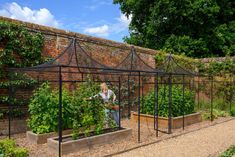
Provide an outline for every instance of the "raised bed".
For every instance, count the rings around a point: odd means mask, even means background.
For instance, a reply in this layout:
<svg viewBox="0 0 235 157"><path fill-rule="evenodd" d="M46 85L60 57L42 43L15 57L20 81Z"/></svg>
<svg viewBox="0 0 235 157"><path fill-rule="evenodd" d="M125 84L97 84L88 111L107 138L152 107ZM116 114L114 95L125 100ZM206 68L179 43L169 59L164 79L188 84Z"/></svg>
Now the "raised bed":
<svg viewBox="0 0 235 157"><path fill-rule="evenodd" d="M102 146L100 145L108 144L119 141L125 139L125 140L131 137L132 131L132 129L128 128L122 128L122 129L110 132L104 133L105 134L96 135L88 137L81 137L80 139L74 140L72 139L71 135L63 136L63 140L61 144L61 154L63 155L78 151L86 149L89 150L89 148L97 146ZM53 137L55 138L49 138L47 141L49 151L54 153L54 154L58 155L59 146L58 137Z"/></svg>
<svg viewBox="0 0 235 157"><path fill-rule="evenodd" d="M32 131L27 131L26 136L27 136L27 140L31 143L36 144L42 144L47 143L47 139L50 138L58 136L58 133L54 132L50 133L40 134L33 133ZM64 132L63 130L63 135L67 135L72 133L72 130L65 130Z"/></svg>
<svg viewBox="0 0 235 157"><path fill-rule="evenodd" d="M189 114L184 116L184 126L186 126L197 123L202 121L201 114L199 113L192 113L194 114ZM175 129L183 127L183 116L178 116L180 117L172 117L172 129ZM154 117L153 115L141 114L140 115L140 122L143 123L154 124ZM167 129L168 127L168 118L162 117L158 117L158 124L159 128ZM131 112L131 120L135 122L139 121L138 120L138 113L134 112Z"/></svg>

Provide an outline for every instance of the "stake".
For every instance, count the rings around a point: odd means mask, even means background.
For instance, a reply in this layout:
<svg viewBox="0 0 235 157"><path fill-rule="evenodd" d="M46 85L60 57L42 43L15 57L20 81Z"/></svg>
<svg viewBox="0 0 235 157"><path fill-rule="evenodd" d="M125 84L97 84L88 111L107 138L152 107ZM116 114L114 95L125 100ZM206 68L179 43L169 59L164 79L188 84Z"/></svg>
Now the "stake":
<svg viewBox="0 0 235 157"><path fill-rule="evenodd" d="M119 94L118 92L119 98L118 97L119 101L118 100L119 107L119 129L121 129L121 109L120 111L121 103L121 88L120 90L121 86L121 82L120 77L119 75L119 87L118 85Z"/></svg>
<svg viewBox="0 0 235 157"><path fill-rule="evenodd" d="M169 89L169 99L168 114L168 133L171 134L172 124L172 112L171 114L172 108L172 84L171 80L172 82L171 74L168 79Z"/></svg>
<svg viewBox="0 0 235 157"><path fill-rule="evenodd" d="M154 120L154 129L156 129L156 137L158 137L158 72L155 78L155 91L154 89L155 93L154 91L155 95L155 104L154 117L155 115Z"/></svg>
<svg viewBox="0 0 235 157"><path fill-rule="evenodd" d="M131 111L130 102L130 77L128 74L128 117L130 120L131 112L130 109Z"/></svg>
<svg viewBox="0 0 235 157"><path fill-rule="evenodd" d="M185 111L184 113L185 105L185 77L183 74L183 129L184 131L185 121Z"/></svg>
<svg viewBox="0 0 235 157"><path fill-rule="evenodd" d="M58 105L59 109L59 116L58 121L59 121L58 125L59 123L59 129L58 127L59 133L59 157L61 157L61 150L62 134L62 76L61 71L62 67L60 65L59 70L59 107Z"/></svg>
<svg viewBox="0 0 235 157"><path fill-rule="evenodd" d="M140 72L138 73L139 75L138 88L138 142L140 142Z"/></svg>
<svg viewBox="0 0 235 157"><path fill-rule="evenodd" d="M213 76L211 76L211 121L213 121Z"/></svg>

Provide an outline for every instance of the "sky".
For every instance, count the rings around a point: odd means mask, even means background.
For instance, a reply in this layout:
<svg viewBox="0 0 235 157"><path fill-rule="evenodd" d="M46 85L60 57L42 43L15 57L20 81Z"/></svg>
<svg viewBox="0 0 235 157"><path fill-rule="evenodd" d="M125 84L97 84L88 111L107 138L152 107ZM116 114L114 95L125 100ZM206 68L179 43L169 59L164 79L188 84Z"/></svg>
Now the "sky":
<svg viewBox="0 0 235 157"><path fill-rule="evenodd" d="M128 35L128 26L132 17L128 18L120 12L119 6L112 3L113 0L17 0L13 1L9 0L0 0L0 16L10 17L11 18L34 23L66 30L80 33L103 38L112 40L120 42L123 42L123 37Z"/></svg>

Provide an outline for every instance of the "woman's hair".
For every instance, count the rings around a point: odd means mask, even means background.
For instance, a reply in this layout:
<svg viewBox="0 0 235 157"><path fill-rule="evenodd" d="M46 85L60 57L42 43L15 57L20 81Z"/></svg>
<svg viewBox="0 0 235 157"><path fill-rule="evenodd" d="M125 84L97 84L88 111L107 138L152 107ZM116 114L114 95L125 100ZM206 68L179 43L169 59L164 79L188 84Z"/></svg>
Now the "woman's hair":
<svg viewBox="0 0 235 157"><path fill-rule="evenodd" d="M106 83L101 83L100 87L102 91L108 91L108 87Z"/></svg>

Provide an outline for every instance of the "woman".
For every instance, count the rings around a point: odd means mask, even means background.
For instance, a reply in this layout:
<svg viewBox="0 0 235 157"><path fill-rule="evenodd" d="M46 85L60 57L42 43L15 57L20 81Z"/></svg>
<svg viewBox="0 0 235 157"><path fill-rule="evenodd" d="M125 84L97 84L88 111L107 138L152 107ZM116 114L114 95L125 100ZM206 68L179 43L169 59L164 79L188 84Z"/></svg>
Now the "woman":
<svg viewBox="0 0 235 157"><path fill-rule="evenodd" d="M102 99L104 103L106 108L105 109L106 122L109 120L107 120L109 117L109 113L111 113L113 118L117 125L119 125L119 110L118 112L119 106L114 105L110 105L110 104L114 104L115 100L116 100L116 96L114 92L112 90L108 89L108 87L106 83L102 83L100 86L101 90L98 94L94 96L89 98L90 99L92 99L94 97L100 96Z"/></svg>

